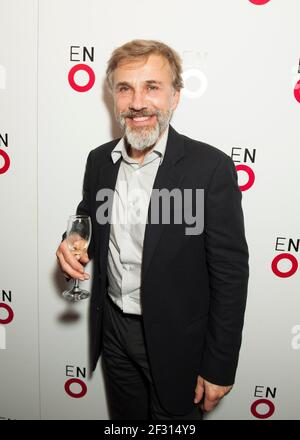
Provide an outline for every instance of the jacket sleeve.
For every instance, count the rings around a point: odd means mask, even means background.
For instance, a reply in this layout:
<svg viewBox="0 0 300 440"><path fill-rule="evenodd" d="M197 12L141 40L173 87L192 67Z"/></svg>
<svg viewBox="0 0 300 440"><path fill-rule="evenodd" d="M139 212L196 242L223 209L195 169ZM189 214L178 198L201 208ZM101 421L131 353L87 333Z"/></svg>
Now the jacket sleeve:
<svg viewBox="0 0 300 440"><path fill-rule="evenodd" d="M225 154L218 164L210 181L206 196L204 238L205 236L206 255L210 288L210 304L204 351L199 374L210 382L219 385L232 385L234 382L242 336L242 332L246 302L249 271L248 266L248 249L245 235L243 213L241 203L242 196L237 181L237 173L232 159Z"/></svg>
<svg viewBox="0 0 300 440"><path fill-rule="evenodd" d="M93 159L93 151L91 151L87 159L84 177L83 186L82 200L77 207L76 214L79 215L89 215L92 219L91 212L92 201L91 198L93 192L91 186L91 178ZM88 249L87 254L88 252L89 259L92 259L94 255L94 249L93 230L92 232L92 237ZM66 239L66 232L63 233L62 240Z"/></svg>

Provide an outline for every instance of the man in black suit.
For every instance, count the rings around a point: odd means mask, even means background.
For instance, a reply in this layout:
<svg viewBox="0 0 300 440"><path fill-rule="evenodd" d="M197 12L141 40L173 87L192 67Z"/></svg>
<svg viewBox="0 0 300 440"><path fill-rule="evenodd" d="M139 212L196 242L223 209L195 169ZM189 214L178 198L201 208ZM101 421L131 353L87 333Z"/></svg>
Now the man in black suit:
<svg viewBox="0 0 300 440"><path fill-rule="evenodd" d="M211 411L231 389L234 382L240 346L246 301L248 277L248 251L245 239L241 198L235 167L230 157L216 148L177 133L169 123L178 102L182 85L180 59L175 51L163 43L150 40L134 40L116 49L108 62L107 81L113 97L116 118L124 130L124 136L90 151L86 167L82 200L76 213L91 216L93 232L88 252L77 261L63 240L56 252L62 271L72 278L86 279L90 276L84 272L84 266L92 257L94 261L93 284L90 305L90 346L92 371L95 367L101 353L111 418L116 419L202 419L202 410ZM161 205L153 196L161 193ZM195 220L195 227L191 226L191 219Z"/></svg>

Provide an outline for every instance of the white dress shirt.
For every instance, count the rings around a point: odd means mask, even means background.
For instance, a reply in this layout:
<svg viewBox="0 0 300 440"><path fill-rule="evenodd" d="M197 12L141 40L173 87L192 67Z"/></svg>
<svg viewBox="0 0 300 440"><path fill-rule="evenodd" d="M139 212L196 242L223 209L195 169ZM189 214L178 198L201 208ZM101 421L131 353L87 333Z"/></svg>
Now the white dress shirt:
<svg viewBox="0 0 300 440"><path fill-rule="evenodd" d="M114 302L123 312L142 315L140 296L141 278L141 268L144 236L150 199L156 174L164 156L169 131L168 127L153 149L145 155L142 165L127 154L124 138L121 139L111 153L114 164L122 156L115 189L112 211L108 257L108 293Z"/></svg>

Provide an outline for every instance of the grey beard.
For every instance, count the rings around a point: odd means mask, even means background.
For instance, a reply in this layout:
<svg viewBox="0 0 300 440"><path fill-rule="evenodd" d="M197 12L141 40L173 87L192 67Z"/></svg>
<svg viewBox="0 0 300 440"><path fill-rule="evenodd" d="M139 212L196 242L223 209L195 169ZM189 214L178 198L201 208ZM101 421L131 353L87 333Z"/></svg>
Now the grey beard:
<svg viewBox="0 0 300 440"><path fill-rule="evenodd" d="M149 129L149 128L140 129L135 130L125 124L125 118L122 114L117 118L120 125L125 131L125 136L127 141L131 147L136 149L142 151L156 144L160 136L166 129L171 119L172 114L172 110L168 110L165 116L160 112L156 113L158 121L154 128Z"/></svg>
<svg viewBox="0 0 300 440"><path fill-rule="evenodd" d="M127 126L125 128L125 135L126 139L130 146L138 150L142 151L149 147L150 147L156 143L160 135L160 129L159 124L155 124L157 125L152 129L138 131L131 128Z"/></svg>

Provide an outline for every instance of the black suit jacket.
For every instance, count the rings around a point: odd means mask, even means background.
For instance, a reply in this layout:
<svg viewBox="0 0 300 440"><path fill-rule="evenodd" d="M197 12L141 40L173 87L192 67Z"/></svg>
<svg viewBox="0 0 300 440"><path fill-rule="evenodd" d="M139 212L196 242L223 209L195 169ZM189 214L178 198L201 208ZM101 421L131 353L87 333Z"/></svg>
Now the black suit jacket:
<svg viewBox="0 0 300 440"><path fill-rule="evenodd" d="M179 134L170 126L164 159L158 170L153 188L204 189L205 209L205 220L203 233L199 235L185 235L185 224L146 224L142 263L141 300L146 341L153 378L161 403L167 411L175 414L186 413L192 410L198 373L213 384L233 385L238 360L246 301L248 277L248 251L244 232L243 215L241 205L241 193L238 186L236 169L230 157L214 147ZM121 158L114 164L111 158L111 152L119 140L114 140L91 151L88 157L84 181L83 198L77 209L77 214L88 214L92 220L93 233L88 255L94 259L94 267L92 293L90 304L90 350L92 371L96 366L102 347L102 322L103 300L107 290L107 264L110 224L99 225L96 220L96 212L101 202L96 202L96 194L99 189L106 188L114 189Z"/></svg>

